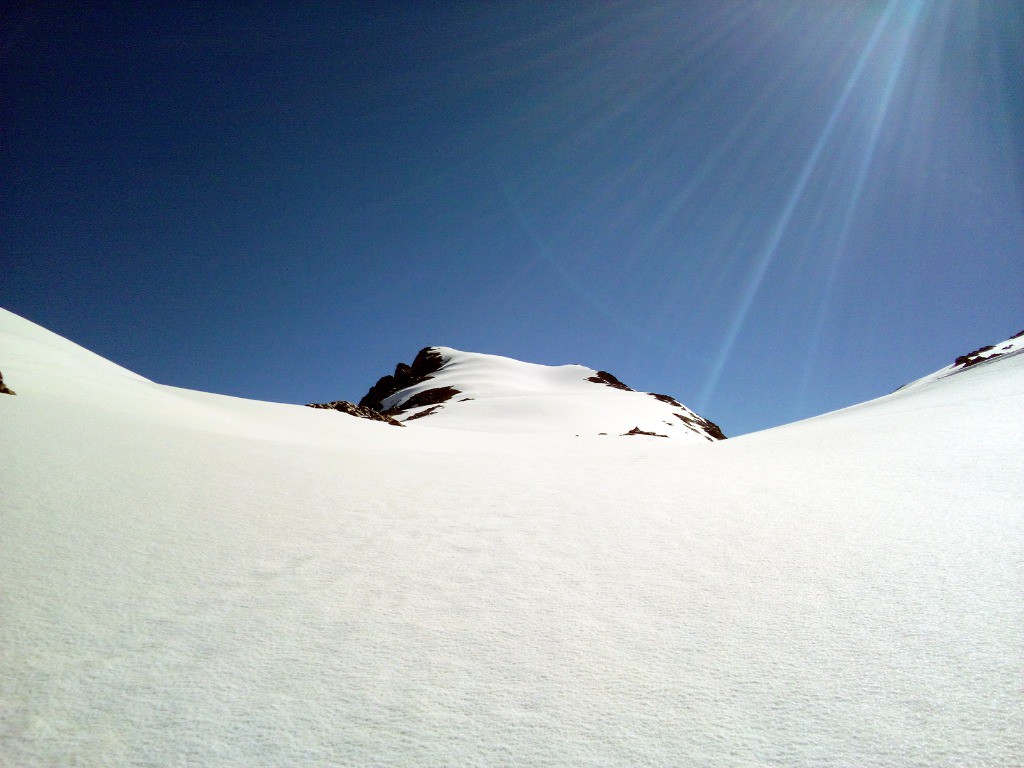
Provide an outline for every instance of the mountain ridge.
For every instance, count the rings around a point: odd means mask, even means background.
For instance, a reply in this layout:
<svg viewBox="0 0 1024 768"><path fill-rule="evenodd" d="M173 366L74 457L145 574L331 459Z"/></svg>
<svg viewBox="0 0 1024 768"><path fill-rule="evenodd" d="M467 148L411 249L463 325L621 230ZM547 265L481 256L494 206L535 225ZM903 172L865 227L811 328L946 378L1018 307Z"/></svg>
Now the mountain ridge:
<svg viewBox="0 0 1024 768"><path fill-rule="evenodd" d="M467 419L448 419L450 412L476 411L483 423L499 421L514 431L555 431L559 428L576 434L668 436L698 437L713 442L727 439L718 425L688 408L672 396L634 390L609 372L578 365L547 366L495 355L467 352L441 346L422 347L410 364L398 362L393 373L381 377L356 405L310 404L314 407L336 408L352 415L380 414L401 423L434 417L431 423L456 422L466 427ZM552 412L554 403L562 404L562 413ZM447 410L446 418L439 421L435 418Z"/></svg>

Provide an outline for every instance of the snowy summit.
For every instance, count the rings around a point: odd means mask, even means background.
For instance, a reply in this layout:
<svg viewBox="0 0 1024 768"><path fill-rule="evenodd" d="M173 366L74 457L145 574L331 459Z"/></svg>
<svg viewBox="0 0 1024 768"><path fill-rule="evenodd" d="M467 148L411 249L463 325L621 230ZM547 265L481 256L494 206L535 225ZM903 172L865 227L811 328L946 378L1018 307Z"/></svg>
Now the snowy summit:
<svg viewBox="0 0 1024 768"><path fill-rule="evenodd" d="M358 403L359 407L389 416L407 425L429 417L429 427L498 433L531 433L678 437L689 440L715 441L725 439L719 427L667 395L634 391L611 374L579 365L545 366L494 355L464 352L446 347L422 348L411 365L399 362L393 375L383 376Z"/></svg>

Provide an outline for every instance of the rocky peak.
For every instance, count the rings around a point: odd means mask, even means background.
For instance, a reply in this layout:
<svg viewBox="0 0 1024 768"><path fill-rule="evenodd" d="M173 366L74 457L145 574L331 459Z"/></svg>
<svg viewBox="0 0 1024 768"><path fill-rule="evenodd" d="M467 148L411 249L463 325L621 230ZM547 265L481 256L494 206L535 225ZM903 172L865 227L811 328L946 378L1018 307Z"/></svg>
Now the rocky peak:
<svg viewBox="0 0 1024 768"><path fill-rule="evenodd" d="M432 427L515 433L540 433L576 435L621 435L715 441L726 438L716 424L702 417L671 396L635 390L609 372L575 365L550 366L524 362L500 356L434 346L421 349L411 363L399 362L391 373L380 378L356 404L339 401L312 406L337 410L355 416L401 424L428 418Z"/></svg>
<svg viewBox="0 0 1024 768"><path fill-rule="evenodd" d="M403 389L423 382L428 379L444 365L444 359L435 347L427 347L420 350L411 365L399 362L396 366L394 374L381 377L370 389L366 395L359 401L358 405L380 412L384 411L383 401Z"/></svg>

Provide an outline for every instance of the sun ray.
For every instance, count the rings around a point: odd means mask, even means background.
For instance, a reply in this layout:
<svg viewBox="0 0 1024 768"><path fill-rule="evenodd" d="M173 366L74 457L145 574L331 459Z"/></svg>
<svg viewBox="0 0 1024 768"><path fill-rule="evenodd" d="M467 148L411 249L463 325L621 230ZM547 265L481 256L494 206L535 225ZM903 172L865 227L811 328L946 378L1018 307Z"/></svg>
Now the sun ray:
<svg viewBox="0 0 1024 768"><path fill-rule="evenodd" d="M882 128L886 121L895 87L899 78L921 9L921 1L917 0L910 7L901 35L897 52L889 71L874 119L867 147L861 160L829 262L829 268L818 306L809 344L804 373L801 381L799 398L801 402L805 399L810 377L824 331L825 319L842 263L854 217L859 205L868 173L872 166Z"/></svg>
<svg viewBox="0 0 1024 768"><path fill-rule="evenodd" d="M719 380L765 276L774 259L781 240L785 234L824 149L834 131L840 115L844 111L854 87L860 78L896 8L897 0L890 0L874 28L855 64L789 194L785 205L764 246L756 258L739 306L731 322L724 341L713 361L709 375L701 394L699 407L704 408L715 392Z"/></svg>

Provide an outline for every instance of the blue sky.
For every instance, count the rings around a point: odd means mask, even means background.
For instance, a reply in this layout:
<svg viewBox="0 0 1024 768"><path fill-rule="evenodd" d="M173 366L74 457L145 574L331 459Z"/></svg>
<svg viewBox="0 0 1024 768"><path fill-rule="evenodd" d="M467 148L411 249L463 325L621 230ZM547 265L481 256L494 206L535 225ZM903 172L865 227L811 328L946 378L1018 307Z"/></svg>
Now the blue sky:
<svg viewBox="0 0 1024 768"><path fill-rule="evenodd" d="M735 436L880 396L982 344L997 342L1024 328L1024 12L1019 4L989 0L863 2L716 2L22 4L0 17L0 304L160 383L289 403L359 398L378 377L425 345L439 344L548 364L576 362L608 370L635 388L673 394Z"/></svg>

